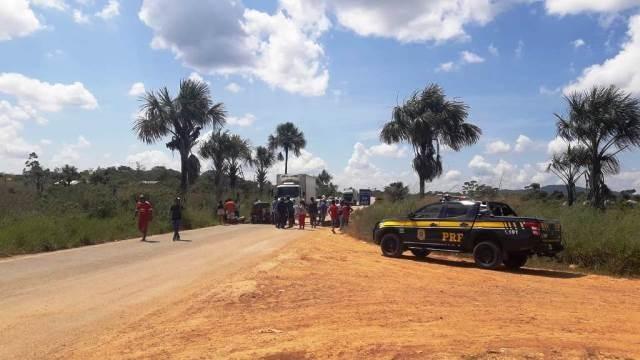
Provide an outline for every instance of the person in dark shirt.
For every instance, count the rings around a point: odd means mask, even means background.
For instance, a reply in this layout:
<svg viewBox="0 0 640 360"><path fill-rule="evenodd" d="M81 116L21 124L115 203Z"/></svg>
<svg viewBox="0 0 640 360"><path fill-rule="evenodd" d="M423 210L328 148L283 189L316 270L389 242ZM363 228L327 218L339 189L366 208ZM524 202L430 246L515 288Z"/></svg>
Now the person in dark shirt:
<svg viewBox="0 0 640 360"><path fill-rule="evenodd" d="M182 218L182 213L183 207L181 204L181 198L176 196L175 203L170 207L170 212L171 220L174 232L173 241L180 241L180 236L179 232Z"/></svg>
<svg viewBox="0 0 640 360"><path fill-rule="evenodd" d="M294 203L289 196L288 198L287 196L286 204L287 202L287 206L288 218L289 222L288 227L291 228L295 225L295 214Z"/></svg>
<svg viewBox="0 0 640 360"><path fill-rule="evenodd" d="M287 221L288 215L288 209L286 201L282 198L280 198L277 204L278 218L278 228L283 229L284 229Z"/></svg>
<svg viewBox="0 0 640 360"><path fill-rule="evenodd" d="M314 197L310 197L310 203L308 206L308 211L310 219L310 224L312 228L316 228L318 212L318 205Z"/></svg>

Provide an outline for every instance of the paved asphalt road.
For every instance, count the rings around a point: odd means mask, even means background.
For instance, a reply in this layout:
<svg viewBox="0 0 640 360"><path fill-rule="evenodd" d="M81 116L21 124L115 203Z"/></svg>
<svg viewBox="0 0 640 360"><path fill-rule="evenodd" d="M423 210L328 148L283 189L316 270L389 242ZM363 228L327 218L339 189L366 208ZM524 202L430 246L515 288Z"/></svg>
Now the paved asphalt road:
<svg viewBox="0 0 640 360"><path fill-rule="evenodd" d="M171 234L152 236L146 244L135 239L50 253L16 257L0 260L0 359L17 358L39 358L81 335L86 335L126 316L135 308L136 314L146 310L145 304L159 302L204 276L222 279L232 272L259 262L261 257L276 251L302 234L295 230L277 230L270 226L254 225L212 227L184 232L180 242L171 242Z"/></svg>

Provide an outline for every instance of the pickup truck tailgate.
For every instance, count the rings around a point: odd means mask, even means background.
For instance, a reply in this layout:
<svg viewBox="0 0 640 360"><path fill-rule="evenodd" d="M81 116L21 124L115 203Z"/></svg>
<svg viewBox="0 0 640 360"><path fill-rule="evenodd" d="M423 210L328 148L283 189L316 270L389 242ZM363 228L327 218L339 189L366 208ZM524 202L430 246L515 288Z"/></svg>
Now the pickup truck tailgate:
<svg viewBox="0 0 640 360"><path fill-rule="evenodd" d="M543 241L547 242L557 242L561 241L561 225L559 221L553 220L544 220L542 224L542 237Z"/></svg>

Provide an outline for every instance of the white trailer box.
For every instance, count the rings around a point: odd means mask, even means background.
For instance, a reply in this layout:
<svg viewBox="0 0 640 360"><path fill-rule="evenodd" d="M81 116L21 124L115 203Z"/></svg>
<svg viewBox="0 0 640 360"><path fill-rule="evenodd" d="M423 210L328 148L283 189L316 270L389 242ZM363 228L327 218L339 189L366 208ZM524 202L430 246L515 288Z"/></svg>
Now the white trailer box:
<svg viewBox="0 0 640 360"><path fill-rule="evenodd" d="M309 203L311 197L317 197L317 190L316 177L304 174L292 175L288 175L278 174L276 184L276 196L280 198L283 197L289 197L296 202L298 202L302 199L304 199L306 203Z"/></svg>

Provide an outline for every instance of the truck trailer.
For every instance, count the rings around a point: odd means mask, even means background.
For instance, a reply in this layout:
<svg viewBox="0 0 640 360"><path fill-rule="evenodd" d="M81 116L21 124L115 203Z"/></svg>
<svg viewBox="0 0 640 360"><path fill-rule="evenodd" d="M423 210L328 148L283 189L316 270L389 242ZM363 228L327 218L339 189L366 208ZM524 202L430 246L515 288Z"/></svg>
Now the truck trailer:
<svg viewBox="0 0 640 360"><path fill-rule="evenodd" d="M308 203L311 201L311 197L317 198L317 192L316 177L304 174L291 175L277 174L276 191L275 197L282 198L290 197L296 203L303 199Z"/></svg>

